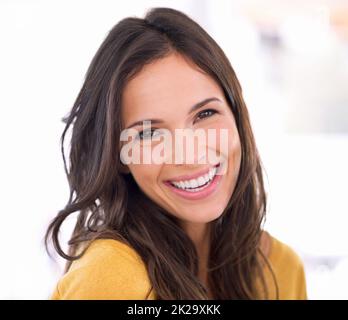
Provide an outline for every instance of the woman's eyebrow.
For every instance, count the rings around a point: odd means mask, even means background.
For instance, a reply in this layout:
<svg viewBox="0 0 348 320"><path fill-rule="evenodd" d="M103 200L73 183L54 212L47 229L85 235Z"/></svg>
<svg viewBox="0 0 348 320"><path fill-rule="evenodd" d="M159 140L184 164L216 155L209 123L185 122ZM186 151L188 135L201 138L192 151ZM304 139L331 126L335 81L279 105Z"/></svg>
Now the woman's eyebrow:
<svg viewBox="0 0 348 320"><path fill-rule="evenodd" d="M188 114L190 114L207 104L212 101L222 101L218 98L214 97L209 97L211 98L207 98L193 105L189 111ZM161 119L142 119L144 120L137 121L133 123L125 129L128 129L135 126L142 125L144 121L150 121L155 124L161 123L165 122Z"/></svg>
<svg viewBox="0 0 348 320"><path fill-rule="evenodd" d="M192 106L188 114L190 114L197 110L203 106L207 104L212 101L220 101L221 103L221 100L215 97L209 97L211 98L207 98L199 102Z"/></svg>

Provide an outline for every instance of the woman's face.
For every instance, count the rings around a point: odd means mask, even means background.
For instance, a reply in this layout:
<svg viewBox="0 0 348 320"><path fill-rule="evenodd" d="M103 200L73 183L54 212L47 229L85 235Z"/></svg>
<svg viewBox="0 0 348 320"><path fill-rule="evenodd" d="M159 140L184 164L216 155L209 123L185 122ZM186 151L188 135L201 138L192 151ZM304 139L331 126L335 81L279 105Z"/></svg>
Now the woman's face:
<svg viewBox="0 0 348 320"><path fill-rule="evenodd" d="M172 54L166 57L147 65L132 79L128 82L123 93L122 102L122 120L124 129L131 127L140 133L144 129L142 124L132 126L133 123L144 120L155 119L160 121L152 121L150 126L145 127L145 131L139 135L140 151L144 151L143 144L153 140L156 135L151 129L165 129L172 133L173 140L172 149L172 161L165 161L147 164L142 163L138 164L133 163L126 165L138 185L146 195L181 221L187 223L207 223L219 217L225 208L233 192L239 172L241 157L240 140L233 115L225 99L222 89L212 78L202 72L178 54ZM200 129L208 135L208 129L215 129L217 133L213 144L207 137L204 144L199 145L197 138L194 145L188 145L194 157L194 162L187 161L185 152L180 164L175 162L174 155L178 152L175 148L175 129ZM219 134L223 128L227 130L227 148L221 148ZM191 108L196 104L209 98L215 98L191 112ZM213 163L208 162L207 154L215 152L218 160ZM214 173L218 170L222 170L223 174ZM215 168L216 163L220 163L219 168ZM154 141L154 146L159 143ZM185 143L183 150L187 147Z"/></svg>

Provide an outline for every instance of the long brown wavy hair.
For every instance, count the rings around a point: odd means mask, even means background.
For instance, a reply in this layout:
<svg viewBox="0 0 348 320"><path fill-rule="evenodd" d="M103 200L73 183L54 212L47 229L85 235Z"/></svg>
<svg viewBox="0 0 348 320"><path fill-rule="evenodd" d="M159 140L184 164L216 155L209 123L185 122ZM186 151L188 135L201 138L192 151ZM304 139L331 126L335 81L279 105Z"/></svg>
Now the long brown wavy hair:
<svg viewBox="0 0 348 320"><path fill-rule="evenodd" d="M170 8L151 8L143 18L129 17L117 23L108 34L95 55L87 71L83 85L70 112L63 120L66 124L61 137L61 150L71 194L66 205L49 224L45 237L47 252L51 241L59 255L67 260L65 272L69 270L71 263L82 256L88 247L78 254L80 245L101 238L117 239L131 246L141 257L146 266L151 283L157 299L208 299L208 290L198 278L198 256L194 245L175 217L148 198L137 185L131 174L123 173L120 159L121 107L122 93L127 82L139 72L144 65L164 57L173 52L179 53L192 61L220 85L234 115L241 143L242 156L239 174L235 189L222 215L210 223L210 248L208 280L214 299L260 299L255 283L259 276L267 295L267 287L263 273L264 261L270 269L270 265L259 246L266 209L266 195L263 182L261 162L255 143L246 106L242 96L242 89L231 65L221 48L200 26L184 13ZM75 227L68 243L70 252L65 253L60 244L59 234L62 223L74 212L78 213ZM68 171L64 151L64 139L69 128L72 127L69 158L70 162Z"/></svg>

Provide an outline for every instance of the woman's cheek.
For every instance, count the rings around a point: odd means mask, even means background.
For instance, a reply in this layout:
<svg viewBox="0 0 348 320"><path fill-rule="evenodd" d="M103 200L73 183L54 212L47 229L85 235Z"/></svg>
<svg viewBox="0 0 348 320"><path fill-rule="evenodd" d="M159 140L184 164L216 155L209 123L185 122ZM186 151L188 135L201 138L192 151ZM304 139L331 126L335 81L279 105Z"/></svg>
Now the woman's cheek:
<svg viewBox="0 0 348 320"><path fill-rule="evenodd" d="M151 193L151 190L154 189L157 183L158 171L157 166L155 165L135 164L137 165L134 165L130 166L130 170L133 177L140 188L146 193Z"/></svg>
<svg viewBox="0 0 348 320"><path fill-rule="evenodd" d="M230 142L229 143L229 162L230 170L232 171L235 181L237 178L239 173L241 161L241 148L239 136L236 128L235 130L231 130L229 137Z"/></svg>
<svg viewBox="0 0 348 320"><path fill-rule="evenodd" d="M228 166L231 162L232 159L229 158L233 157L234 159L236 153L238 153L239 137L235 127L234 122L227 118L213 124L215 125L209 129L214 129L216 138L208 140L208 148L211 152L216 150L217 155L221 160L221 162L225 162L226 166L221 174L225 174L228 170Z"/></svg>

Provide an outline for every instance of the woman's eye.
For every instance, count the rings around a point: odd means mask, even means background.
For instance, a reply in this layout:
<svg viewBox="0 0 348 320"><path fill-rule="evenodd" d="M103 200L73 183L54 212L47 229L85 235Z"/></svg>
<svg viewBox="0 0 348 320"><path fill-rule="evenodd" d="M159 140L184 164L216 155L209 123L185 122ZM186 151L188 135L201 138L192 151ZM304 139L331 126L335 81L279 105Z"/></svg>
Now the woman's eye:
<svg viewBox="0 0 348 320"><path fill-rule="evenodd" d="M140 132L139 133L137 137L138 139L142 140L147 139L151 139L153 136L153 134L151 133L156 132L158 135L159 133L155 130L157 129L147 129L149 130L144 130Z"/></svg>
<svg viewBox="0 0 348 320"><path fill-rule="evenodd" d="M210 117L216 113L217 113L217 111L213 109L207 109L199 113L197 118L199 119L203 119L209 117Z"/></svg>

